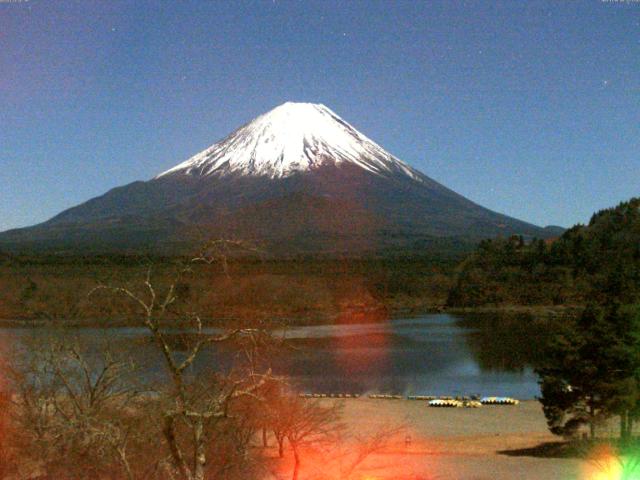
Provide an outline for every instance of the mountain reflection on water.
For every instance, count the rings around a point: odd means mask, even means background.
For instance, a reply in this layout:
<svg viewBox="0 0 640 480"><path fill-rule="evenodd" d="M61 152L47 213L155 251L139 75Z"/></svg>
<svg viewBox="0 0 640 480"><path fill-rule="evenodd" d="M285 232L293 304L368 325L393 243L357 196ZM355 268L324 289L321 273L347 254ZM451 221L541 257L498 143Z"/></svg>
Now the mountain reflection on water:
<svg viewBox="0 0 640 480"><path fill-rule="evenodd" d="M543 346L550 330L548 322L525 316L460 316L437 314L391 320L384 323L293 328L286 333L293 352L278 360L278 369L287 372L303 390L314 392L365 392L369 391L435 395L495 394L515 396L519 398L532 398L540 392L532 366L541 355Z"/></svg>
<svg viewBox="0 0 640 480"><path fill-rule="evenodd" d="M552 329L549 321L523 316L426 314L408 318L400 318L374 323L306 326L291 327L275 333L285 340L280 347L269 353L268 360L275 374L287 375L302 391L321 393L364 393L369 392L436 395L507 395L523 399L532 398L540 393L532 366L540 356L545 340ZM74 330L71 334L97 350L106 338L127 348L136 363L143 366L144 375L149 379L162 378L164 374L159 350L151 342L143 328L125 328L107 329L87 328ZM234 357L227 349L210 348L202 351L193 368L193 374L200 375L212 370L230 368ZM5 329L5 335L13 334L15 338L48 335L48 329Z"/></svg>

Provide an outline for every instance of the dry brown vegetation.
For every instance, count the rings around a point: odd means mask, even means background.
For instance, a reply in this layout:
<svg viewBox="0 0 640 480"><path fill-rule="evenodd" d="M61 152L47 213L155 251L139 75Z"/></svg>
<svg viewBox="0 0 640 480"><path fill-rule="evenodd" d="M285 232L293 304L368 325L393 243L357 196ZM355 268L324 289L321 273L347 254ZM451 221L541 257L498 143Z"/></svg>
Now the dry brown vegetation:
<svg viewBox="0 0 640 480"><path fill-rule="evenodd" d="M185 279L177 286L182 301L187 302L200 312L204 321L261 316L294 319L298 322L317 322L330 321L342 316L347 322L349 316L367 315L373 320L396 309L425 309L444 304L452 281L452 264L431 264L427 259L412 266L406 262L362 261L318 261L312 260L265 262L258 260L229 262L227 275L216 265L202 265L200 275ZM13 260L0 265L0 318L6 325L14 322L30 324L47 320L66 325L110 325L130 323L135 307L121 298L104 296L89 299L86 294L99 284L109 284L116 280L119 284L136 289L151 261L154 281L159 286L170 284L181 264L179 258L167 259L67 258L53 258Z"/></svg>
<svg viewBox="0 0 640 480"><path fill-rule="evenodd" d="M342 403L303 399L290 389L285 379L247 373L242 367L228 374L193 378L173 370L174 381L167 384L144 382L137 365L132 364L127 351L105 342L98 352L82 344L72 335L64 333L54 336L34 337L11 355L11 362L5 363L3 375L11 386L12 394L1 397L0 478L18 480L30 478L79 480L87 478L120 480L157 479L191 480L269 478L275 468L285 478L308 478L320 453L332 467L337 479L349 479L369 456L383 449L400 431L400 426L378 428L355 436L343 422ZM270 453L275 444L283 461L273 463Z"/></svg>
<svg viewBox="0 0 640 480"><path fill-rule="evenodd" d="M290 390L285 379L272 376L268 364L269 353L281 346L270 334L261 309L279 302L290 303L308 291L318 291L317 302L341 302L309 280L293 286L287 282L280 284L265 276L252 277L251 282L231 280L226 259L218 253L219 242L212 242L191 260L158 269L149 266L142 277L137 269L128 270L129 275L75 278L67 272L49 271L48 281L34 273L19 286L21 303L60 330L44 337L36 330L20 338L10 351L3 352L3 413L0 428L1 478L84 479L165 479L186 480L260 478L267 474L268 455L263 453L271 433L279 440L281 456L290 451L295 461L290 473L295 480L299 475L304 449L339 443L342 431L339 406L303 400ZM85 344L67 328L69 319L81 319L95 313L115 315L145 329L160 358L161 378L149 378L131 358L131 345L110 343L107 335L99 345ZM248 314L237 316L236 323L214 333L204 329L204 317L230 300L244 304ZM219 346L235 352L232 366L211 365L204 373L191 369L203 350ZM342 295L366 296L358 285ZM363 440L358 459L370 451ZM84 285L91 278L94 287L85 293ZM51 311L58 301L65 304ZM213 273L221 265L223 273ZM380 433L374 444L383 440ZM362 460L353 463L352 471Z"/></svg>

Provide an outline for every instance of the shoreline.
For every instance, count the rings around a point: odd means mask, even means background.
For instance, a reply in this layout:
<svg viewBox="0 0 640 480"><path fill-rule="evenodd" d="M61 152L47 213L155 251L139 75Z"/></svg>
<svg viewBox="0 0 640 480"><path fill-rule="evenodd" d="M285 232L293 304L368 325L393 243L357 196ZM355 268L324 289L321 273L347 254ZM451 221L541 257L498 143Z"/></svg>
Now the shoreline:
<svg viewBox="0 0 640 480"><path fill-rule="evenodd" d="M560 438L552 435L548 430L541 406L536 400L526 400L515 406L483 406L479 408L431 408L421 402L405 401L386 401L362 398L344 400L344 422L350 430L365 436L381 428L403 424L404 430L363 463L357 478L434 478L510 480L516 478L527 480L546 478L579 479L587 462L578 458L544 458L528 452L542 445L560 442ZM322 475L331 464L324 459L308 458L301 476ZM282 473L289 467L287 456L278 464Z"/></svg>
<svg viewBox="0 0 640 480"><path fill-rule="evenodd" d="M457 315L529 315L545 318L557 318L566 315L574 315L584 307L577 305L550 305L544 306L506 305L500 306L464 307L428 306L423 308L409 307L400 307L348 308L341 312L335 312L329 313L321 311L298 314L294 312L288 315L281 314L274 316L273 321L292 326L339 325L348 323L359 324L371 324L380 323L387 320L424 315L446 314ZM36 316L26 316L21 318L0 318L0 328L34 328L44 326L52 326L64 328L119 328L136 327L142 325L129 320L112 318L98 319L73 319L69 320L49 319ZM217 318L203 319L203 325L209 327L217 327L232 324L237 318L232 312L228 312ZM347 321L343 317L349 317Z"/></svg>

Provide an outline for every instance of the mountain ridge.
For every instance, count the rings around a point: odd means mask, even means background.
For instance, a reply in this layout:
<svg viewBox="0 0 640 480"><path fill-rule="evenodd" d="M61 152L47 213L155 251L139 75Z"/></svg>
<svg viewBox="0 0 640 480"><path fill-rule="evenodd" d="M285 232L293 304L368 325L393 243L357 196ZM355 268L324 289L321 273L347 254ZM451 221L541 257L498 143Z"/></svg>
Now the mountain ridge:
<svg viewBox="0 0 640 480"><path fill-rule="evenodd" d="M13 249L30 244L60 248L98 248L134 249L139 248L162 249L169 245L187 245L207 237L235 237L266 244L272 251L312 253L358 253L408 247L438 238L463 238L474 241L489 237L515 235L544 238L553 236L555 232L489 210L467 199L396 158L323 105L286 103L247 123L210 147L147 181L132 182L66 210L39 225L0 233L0 247Z"/></svg>

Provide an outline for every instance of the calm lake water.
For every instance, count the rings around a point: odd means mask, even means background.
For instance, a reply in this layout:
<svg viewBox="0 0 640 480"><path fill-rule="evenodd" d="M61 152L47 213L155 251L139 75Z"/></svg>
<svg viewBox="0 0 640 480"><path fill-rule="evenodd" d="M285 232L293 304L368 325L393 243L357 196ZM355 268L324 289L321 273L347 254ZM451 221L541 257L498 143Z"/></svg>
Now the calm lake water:
<svg viewBox="0 0 640 480"><path fill-rule="evenodd" d="M275 373L288 375L304 391L322 393L364 393L368 392L437 395L504 395L524 399L533 398L540 393L532 366L549 331L545 324L527 317L457 316L446 314L429 314L408 318L399 318L382 323L293 327L282 333L286 338L286 348L269 357ZM162 375L161 359L158 350L146 341L144 328L117 328L109 329L83 328L74 330L72 334L98 349L105 337L131 346L130 354L139 362L146 365L146 376ZM210 349L203 352L194 368L198 371L229 363L229 354ZM5 343L16 342L23 338L47 336L49 329L4 329Z"/></svg>

